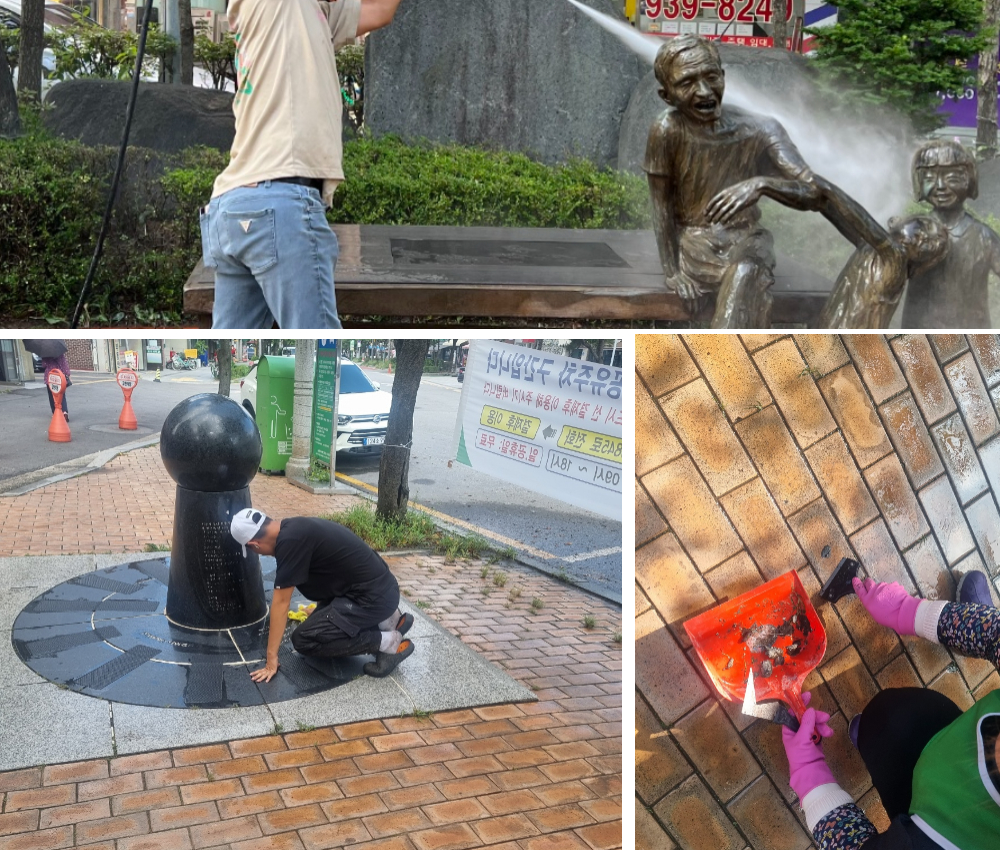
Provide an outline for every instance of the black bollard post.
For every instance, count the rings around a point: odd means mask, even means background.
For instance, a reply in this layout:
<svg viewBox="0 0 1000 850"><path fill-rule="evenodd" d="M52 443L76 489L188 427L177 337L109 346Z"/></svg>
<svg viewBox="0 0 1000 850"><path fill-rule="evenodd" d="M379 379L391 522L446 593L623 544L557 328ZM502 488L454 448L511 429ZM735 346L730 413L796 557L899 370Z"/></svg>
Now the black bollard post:
<svg viewBox="0 0 1000 850"><path fill-rule="evenodd" d="M258 555L248 550L246 558L228 530L234 513L251 506L249 484L258 469L262 453L261 437L251 416L237 401L216 394L207 393L190 397L174 407L163 424L160 441L161 459L170 476L177 482L166 611L169 621L190 628L218 630L249 625L264 618L267 610Z"/></svg>

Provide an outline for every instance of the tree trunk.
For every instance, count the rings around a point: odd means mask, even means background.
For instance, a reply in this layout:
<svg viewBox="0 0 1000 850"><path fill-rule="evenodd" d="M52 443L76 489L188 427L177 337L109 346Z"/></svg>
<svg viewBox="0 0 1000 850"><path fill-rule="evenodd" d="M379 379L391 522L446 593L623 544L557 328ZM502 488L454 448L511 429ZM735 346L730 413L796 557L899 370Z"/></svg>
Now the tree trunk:
<svg viewBox="0 0 1000 850"><path fill-rule="evenodd" d="M787 50L787 5L790 0L773 0L772 8L773 16L773 47L777 49Z"/></svg>
<svg viewBox="0 0 1000 850"><path fill-rule="evenodd" d="M286 479L304 482L308 480L311 458L312 436L312 412L314 379L317 344L317 339L300 339L292 342L296 346L295 359L294 394L292 430L292 453L285 468ZM282 342L280 340L278 350L280 354Z"/></svg>
<svg viewBox="0 0 1000 850"><path fill-rule="evenodd" d="M997 97L998 31L1000 31L1000 0L986 0L983 4L984 27L983 31L987 39L986 47L979 55L977 125L977 145L979 156L983 159L993 159L997 154Z"/></svg>
<svg viewBox="0 0 1000 850"><path fill-rule="evenodd" d="M180 63L180 78L178 82L183 85L193 85L194 51L194 28L191 11L191 0L178 0L178 8L180 39L179 49Z"/></svg>
<svg viewBox="0 0 1000 850"><path fill-rule="evenodd" d="M395 340L396 352L396 371L393 383L391 405L385 443L380 461L377 512L383 519L402 518L406 515L408 500L408 475L415 403L429 344L428 339Z"/></svg>
<svg viewBox="0 0 1000 850"><path fill-rule="evenodd" d="M232 371L232 361L231 340L224 339L217 341L220 347L217 353L219 368L219 383L218 394L227 397L230 395Z"/></svg>
<svg viewBox="0 0 1000 850"><path fill-rule="evenodd" d="M23 0L19 49L18 92L31 95L36 99L40 98L42 73L42 62L44 47L44 0Z"/></svg>
<svg viewBox="0 0 1000 850"><path fill-rule="evenodd" d="M5 51L0 47L0 138L19 136L21 129L17 99L12 77Z"/></svg>

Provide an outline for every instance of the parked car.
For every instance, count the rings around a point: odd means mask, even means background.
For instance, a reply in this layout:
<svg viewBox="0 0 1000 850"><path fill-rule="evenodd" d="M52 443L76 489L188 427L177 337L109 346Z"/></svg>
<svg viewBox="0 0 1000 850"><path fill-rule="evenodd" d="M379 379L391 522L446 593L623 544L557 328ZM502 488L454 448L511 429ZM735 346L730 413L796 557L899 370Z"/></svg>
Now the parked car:
<svg viewBox="0 0 1000 850"><path fill-rule="evenodd" d="M336 451L360 454L380 452L384 443L392 397L390 393L381 390L379 383L369 379L359 366L344 358L341 362L340 389L338 409ZM240 382L241 404L256 418L257 394L257 362Z"/></svg>
<svg viewBox="0 0 1000 850"><path fill-rule="evenodd" d="M42 25L47 34L55 28L73 26L84 20L96 26L97 22L82 12L62 3L46 0ZM0 27L8 29L20 29L22 10L21 0L0 0ZM53 76L56 69L56 60L54 52L49 48L44 48L42 60L42 96L58 81ZM15 67L13 75L15 86L19 70Z"/></svg>

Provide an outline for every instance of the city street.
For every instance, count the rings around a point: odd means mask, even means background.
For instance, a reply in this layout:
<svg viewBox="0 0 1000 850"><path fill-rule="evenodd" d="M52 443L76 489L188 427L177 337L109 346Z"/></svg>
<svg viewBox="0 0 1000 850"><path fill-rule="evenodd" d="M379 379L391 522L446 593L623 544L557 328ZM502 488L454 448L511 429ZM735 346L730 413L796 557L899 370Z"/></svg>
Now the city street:
<svg viewBox="0 0 1000 850"><path fill-rule="evenodd" d="M414 446L409 475L411 500L437 513L439 518L513 548L555 574L563 573L610 598L621 599L621 524L457 464L449 465L461 386L453 376L424 376L417 398L414 422ZM35 472L144 439L154 439L171 408L184 398L197 393L214 391L218 384L206 367L182 372L163 370L160 383L153 382L153 372L144 372L131 400L140 426L137 431L120 431L116 425L124 398L112 375L75 371L68 396L72 442L52 443L45 438L51 415L42 380L0 395L0 416L5 438L0 447L0 492L29 481ZM378 485L379 455L355 456L340 454L336 469L342 481L370 492ZM381 371L365 371L386 390L391 392L393 376ZM239 400L239 381L233 381L232 396Z"/></svg>

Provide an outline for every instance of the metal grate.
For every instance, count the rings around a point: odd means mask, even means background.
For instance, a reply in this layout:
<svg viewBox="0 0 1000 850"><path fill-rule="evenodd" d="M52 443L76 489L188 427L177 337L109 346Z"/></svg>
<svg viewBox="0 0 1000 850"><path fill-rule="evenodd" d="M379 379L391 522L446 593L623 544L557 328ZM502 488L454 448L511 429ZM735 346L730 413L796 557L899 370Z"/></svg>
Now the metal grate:
<svg viewBox="0 0 1000 850"><path fill-rule="evenodd" d="M255 683L250 679L249 670L246 666L225 666L224 678L226 694L228 700L241 706L256 705L264 704L264 700Z"/></svg>
<svg viewBox="0 0 1000 850"><path fill-rule="evenodd" d="M67 650L120 636L118 630L113 627L108 627L95 630L89 630L82 632L75 632L32 641L14 639L14 643L20 657L24 660L43 657L51 657Z"/></svg>
<svg viewBox="0 0 1000 850"><path fill-rule="evenodd" d="M81 689L90 688L96 690L102 690L144 664L150 659L160 654L161 649L140 645L130 649L121 655L87 673L83 676L68 682L69 686L75 689Z"/></svg>
<svg viewBox="0 0 1000 850"><path fill-rule="evenodd" d="M188 669L186 684L184 692L184 701L188 706L201 705L217 705L222 703L225 698L224 679L223 681L224 667L220 664L192 664Z"/></svg>
<svg viewBox="0 0 1000 850"><path fill-rule="evenodd" d="M298 655L294 653L283 644L279 651L279 669L299 691L311 691L330 687L332 683L330 679L309 665Z"/></svg>
<svg viewBox="0 0 1000 850"><path fill-rule="evenodd" d="M169 573L169 565L165 560L159 559L152 559L154 560L136 562L129 564L130 568L140 572L157 581L164 585L168 585Z"/></svg>
<svg viewBox="0 0 1000 850"><path fill-rule="evenodd" d="M114 593L129 594L136 592L142 586L142 582L129 584L104 577L98 575L90 574L72 579L70 583L90 587Z"/></svg>

